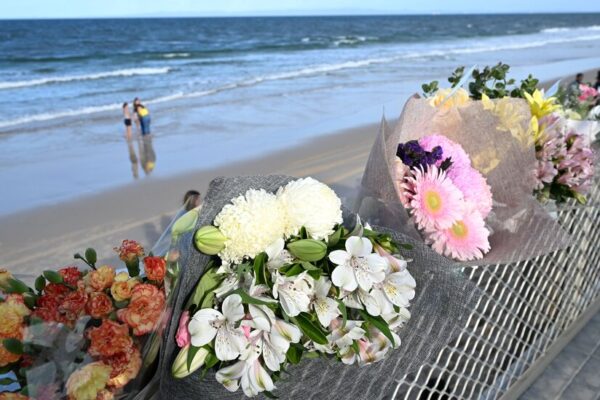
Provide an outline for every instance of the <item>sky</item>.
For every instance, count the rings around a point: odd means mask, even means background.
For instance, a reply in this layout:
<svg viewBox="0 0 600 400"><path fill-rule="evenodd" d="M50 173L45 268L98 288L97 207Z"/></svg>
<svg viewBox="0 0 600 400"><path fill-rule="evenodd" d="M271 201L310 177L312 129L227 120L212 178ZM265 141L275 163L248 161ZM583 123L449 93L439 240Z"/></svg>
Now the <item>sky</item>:
<svg viewBox="0 0 600 400"><path fill-rule="evenodd" d="M276 15L344 15L359 14L480 13L579 12L600 12L600 1L594 0L483 0L409 0L223 0L215 1L203 0L0 0L0 19L31 18L83 18L106 17L217 16Z"/></svg>

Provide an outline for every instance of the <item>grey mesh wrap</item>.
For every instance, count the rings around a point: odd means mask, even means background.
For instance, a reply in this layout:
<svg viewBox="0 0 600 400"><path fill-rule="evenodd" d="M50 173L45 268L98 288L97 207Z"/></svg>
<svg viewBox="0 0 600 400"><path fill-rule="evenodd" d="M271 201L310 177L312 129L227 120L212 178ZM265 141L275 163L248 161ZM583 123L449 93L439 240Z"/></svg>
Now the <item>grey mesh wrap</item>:
<svg viewBox="0 0 600 400"><path fill-rule="evenodd" d="M402 343L399 349L393 351L387 359L367 367L349 366L332 359L303 360L300 364L288 368L289 374L276 383L277 389L273 392L283 399L368 399L389 398L395 389L397 382L406 374L416 370L428 357L437 353L443 345L455 338L473 306L480 296L474 284L465 278L457 265L435 253L419 241L404 235L391 232L397 242L413 244L414 248L403 252L405 257L414 260L407 266L417 282L416 296L409 309L413 316L399 333ZM209 258L196 250L192 244L193 233L189 233L180 240L180 257L181 273L176 290L170 323L166 327L157 378L159 382L159 397L165 399L243 399L244 395L241 389L234 393L229 392L215 380L215 372L210 372L201 380L199 371L184 379L174 379L171 374L171 365L179 350L174 339L182 307L204 271ZM284 176L258 176L254 177L216 178L211 183L196 227L211 224L219 211L233 198L243 194L250 188L273 192L294 178ZM351 225L356 217L346 211L345 224Z"/></svg>

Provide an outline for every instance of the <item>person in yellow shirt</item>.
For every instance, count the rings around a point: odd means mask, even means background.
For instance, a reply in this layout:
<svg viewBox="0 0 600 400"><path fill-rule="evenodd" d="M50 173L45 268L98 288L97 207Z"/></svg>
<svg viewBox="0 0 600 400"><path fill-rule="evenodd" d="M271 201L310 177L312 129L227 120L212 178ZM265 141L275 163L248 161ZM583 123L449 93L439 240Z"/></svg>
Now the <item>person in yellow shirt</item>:
<svg viewBox="0 0 600 400"><path fill-rule="evenodd" d="M145 173L149 174L154 170L156 162L156 155L153 147L150 126L150 114L148 110L141 102L139 98L135 98L133 103L135 112L140 122L141 129L140 152L140 162Z"/></svg>

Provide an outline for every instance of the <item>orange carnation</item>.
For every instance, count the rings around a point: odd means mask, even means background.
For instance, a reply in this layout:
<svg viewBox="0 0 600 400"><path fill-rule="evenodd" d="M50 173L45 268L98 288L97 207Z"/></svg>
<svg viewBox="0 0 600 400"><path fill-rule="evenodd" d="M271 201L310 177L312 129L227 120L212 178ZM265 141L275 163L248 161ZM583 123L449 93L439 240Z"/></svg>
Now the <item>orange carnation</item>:
<svg viewBox="0 0 600 400"><path fill-rule="evenodd" d="M119 248L113 248L119 254L119 258L124 262L131 262L140 257L144 256L144 250L142 246L137 242L133 240L124 240Z"/></svg>
<svg viewBox="0 0 600 400"><path fill-rule="evenodd" d="M86 303L87 305L88 296L86 292L82 290L78 290L67 294L59 307L59 311L68 321L73 322L77 320L80 316L84 314Z"/></svg>
<svg viewBox="0 0 600 400"><path fill-rule="evenodd" d="M105 293L101 292L94 292L89 295L88 301L86 305L86 312L94 318L99 319L109 314L113 309L113 305L112 301Z"/></svg>
<svg viewBox="0 0 600 400"><path fill-rule="evenodd" d="M123 387L138 375L142 362L140 353L137 348L133 347L128 352L115 355L115 356L103 359L104 363L112 367L112 372L110 376L110 380L108 382L108 386L119 389Z"/></svg>
<svg viewBox="0 0 600 400"><path fill-rule="evenodd" d="M82 275L78 268L74 266L68 266L70 267L65 267L57 271L63 278L64 283L65 283L71 286L77 286L77 282L78 282Z"/></svg>
<svg viewBox="0 0 600 400"><path fill-rule="evenodd" d="M11 353L2 346L2 340L12 338L22 340L24 335L24 317L32 313L24 303L22 295L18 294L11 294L6 297L4 302L0 303L0 366L5 366L19 360L22 356Z"/></svg>
<svg viewBox="0 0 600 400"><path fill-rule="evenodd" d="M130 350L133 345L133 341L130 335L128 326L120 323L109 320L103 320L100 327L91 328L88 332L88 337L91 342L88 350L89 354L93 356L110 357Z"/></svg>
<svg viewBox="0 0 600 400"><path fill-rule="evenodd" d="M89 273L88 284L96 291L101 291L105 289L110 288L113 283L115 276L115 272L113 268L107 265L103 265L96 270Z"/></svg>
<svg viewBox="0 0 600 400"><path fill-rule="evenodd" d="M155 286L150 284L139 284L133 290L130 303L128 307L117 311L118 318L133 328L134 335L139 336L146 334L152 331L158 322L164 309L165 301L165 294Z"/></svg>
<svg viewBox="0 0 600 400"><path fill-rule="evenodd" d="M151 280L157 282L162 282L165 276L166 272L166 262L164 258L160 257L153 256L151 257L144 257L144 267L147 277Z"/></svg>

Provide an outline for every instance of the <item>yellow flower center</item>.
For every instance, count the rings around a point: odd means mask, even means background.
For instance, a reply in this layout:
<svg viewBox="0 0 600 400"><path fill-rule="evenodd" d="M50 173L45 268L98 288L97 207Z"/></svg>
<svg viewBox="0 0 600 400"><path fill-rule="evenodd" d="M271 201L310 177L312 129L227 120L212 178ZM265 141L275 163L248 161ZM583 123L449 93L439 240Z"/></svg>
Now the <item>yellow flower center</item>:
<svg viewBox="0 0 600 400"><path fill-rule="evenodd" d="M452 233L455 237L461 238L461 239L466 237L468 233L468 229L466 225L465 225L463 221L459 221L454 224L453 225L451 229Z"/></svg>
<svg viewBox="0 0 600 400"><path fill-rule="evenodd" d="M441 197L440 196L437 192L433 191L427 191L425 194L425 202L428 209L432 212L436 212L440 210L442 203Z"/></svg>

